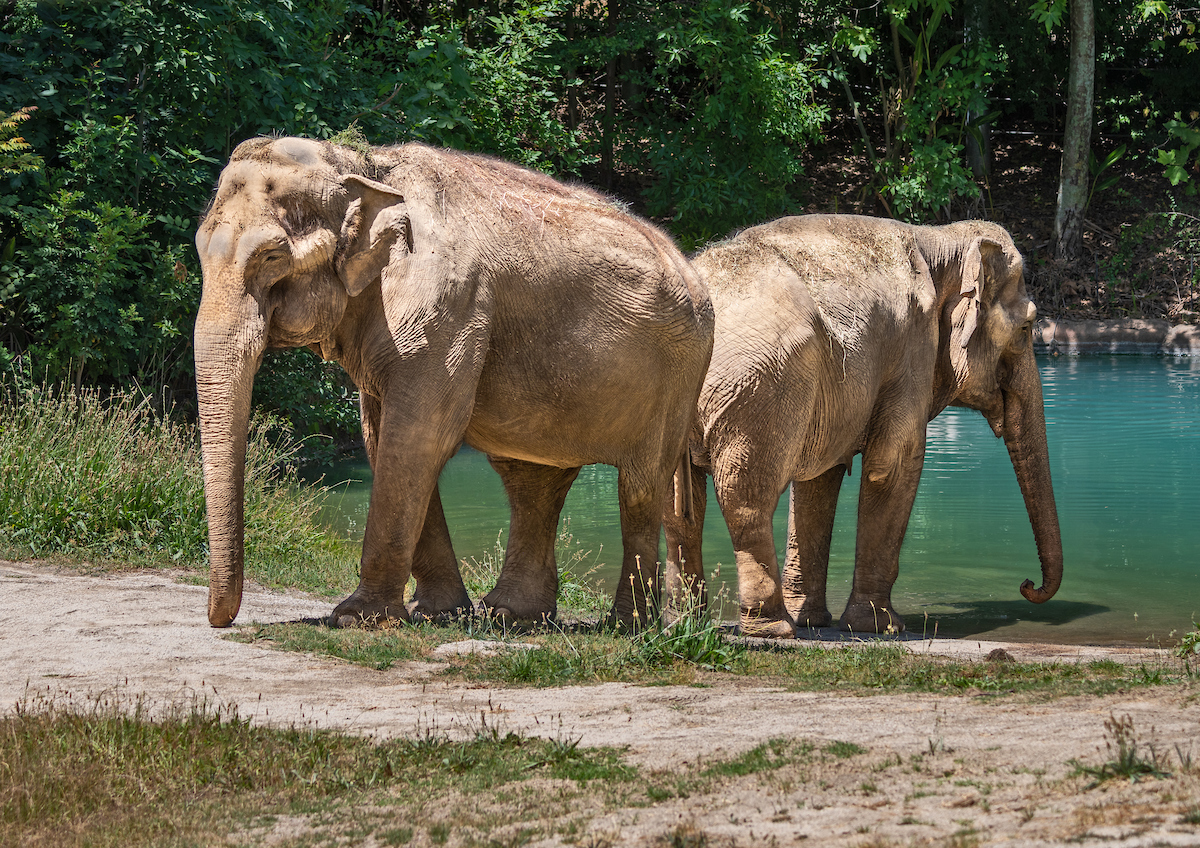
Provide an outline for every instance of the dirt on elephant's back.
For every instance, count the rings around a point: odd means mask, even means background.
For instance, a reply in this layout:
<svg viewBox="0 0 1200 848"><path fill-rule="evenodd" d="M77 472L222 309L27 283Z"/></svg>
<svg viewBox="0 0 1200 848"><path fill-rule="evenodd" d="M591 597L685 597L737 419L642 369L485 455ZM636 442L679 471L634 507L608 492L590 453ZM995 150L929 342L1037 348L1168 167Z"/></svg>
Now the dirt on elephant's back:
<svg viewBox="0 0 1200 848"><path fill-rule="evenodd" d="M37 693L77 699L101 692L165 707L198 695L239 707L239 715L261 722L320 726L387 739L435 732L471 738L485 725L502 731L625 749L625 760L663 786L687 786L624 805L597 791L588 805L563 803L563 810L543 810L537 845L657 845L692 837L695 845L1050 845L1068 841L1086 845L1200 845L1200 704L1196 684L1151 687L1099 696L1041 699L969 695L848 695L835 692L794 692L741 677L706 687L608 684L547 689L488 687L439 679L436 663L416 663L383 671L231 640L205 621L207 587L178 582L165 573L85 574L38 564L0 562L0 618L10 624L0 642L0 700L5 710ZM1042 658L1067 662L1107 657L1153 672L1165 659L1159 651L943 641L918 643L918 650L945 650L976 659L1000 649L1019 660ZM1128 717L1143 754L1161 756L1170 777L1107 781L1096 788L1076 764L1097 766L1115 757L1107 722ZM328 614L330 601L247 586L238 624L288 621ZM713 769L760 746L768 752L762 768Z"/></svg>

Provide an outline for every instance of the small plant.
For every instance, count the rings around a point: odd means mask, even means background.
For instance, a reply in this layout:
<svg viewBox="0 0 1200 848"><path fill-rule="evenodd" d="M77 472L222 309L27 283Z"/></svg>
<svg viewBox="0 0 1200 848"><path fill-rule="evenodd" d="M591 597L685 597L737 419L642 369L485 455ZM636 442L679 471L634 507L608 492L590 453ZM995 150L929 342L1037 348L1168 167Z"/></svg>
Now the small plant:
<svg viewBox="0 0 1200 848"><path fill-rule="evenodd" d="M1180 643L1176 650L1176 656L1185 660L1200 657L1200 626L1197 622L1193 621L1193 629L1181 637Z"/></svg>
<svg viewBox="0 0 1200 848"><path fill-rule="evenodd" d="M1144 776L1159 778L1168 777L1169 773L1160 764L1157 754L1151 744L1149 758L1139 753L1132 716L1127 715L1119 719L1111 715L1104 723L1107 738L1106 747L1113 758L1098 767L1090 766L1074 761L1076 773L1090 776L1092 781L1087 788L1093 788L1110 779L1124 778L1134 782Z"/></svg>
<svg viewBox="0 0 1200 848"><path fill-rule="evenodd" d="M40 156L33 152L33 148L18 134L19 124L29 119L38 107L21 107L11 114L0 110L0 174L13 175L40 170L44 163Z"/></svg>
<svg viewBox="0 0 1200 848"><path fill-rule="evenodd" d="M838 758L847 758L866 753L867 749L861 746L851 742L841 741L833 741L822 750Z"/></svg>
<svg viewBox="0 0 1200 848"><path fill-rule="evenodd" d="M657 840L657 844L666 848L706 848L709 844L708 836L705 832L691 823L678 824L674 829Z"/></svg>
<svg viewBox="0 0 1200 848"><path fill-rule="evenodd" d="M1193 196L1197 190L1196 183L1192 182L1189 170L1194 168L1197 152L1200 148L1200 131L1196 126L1197 114L1192 112L1188 124L1181 120L1181 115L1177 113L1173 120L1169 120L1165 126L1169 139L1167 143L1177 145L1171 148L1160 147L1157 152L1157 162L1164 167L1164 174L1173 186L1184 185L1186 193Z"/></svg>
<svg viewBox="0 0 1200 848"><path fill-rule="evenodd" d="M1115 174L1102 178L1103 173L1121 159L1126 154L1126 144L1121 144L1107 155L1103 160L1098 159L1093 153L1089 153L1089 169L1092 179L1091 186L1085 210L1090 206L1094 195L1098 192L1103 192L1113 187L1120 180L1120 174Z"/></svg>
<svg viewBox="0 0 1200 848"><path fill-rule="evenodd" d="M633 660L647 667L659 667L669 665L677 661L687 662L708 670L730 671L735 662L746 653L745 643L726 639L720 624L710 618L694 615L683 615L674 623L662 629L648 628L634 637Z"/></svg>

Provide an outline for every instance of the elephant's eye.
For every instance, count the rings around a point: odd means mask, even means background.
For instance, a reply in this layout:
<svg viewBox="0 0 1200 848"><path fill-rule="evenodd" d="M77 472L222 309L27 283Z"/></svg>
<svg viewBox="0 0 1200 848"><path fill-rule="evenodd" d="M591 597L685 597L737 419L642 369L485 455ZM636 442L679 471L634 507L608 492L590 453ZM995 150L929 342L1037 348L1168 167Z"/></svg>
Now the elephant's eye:
<svg viewBox="0 0 1200 848"><path fill-rule="evenodd" d="M289 272L291 255L287 247L282 244L274 244L264 247L253 259L249 271L252 277L257 279L258 286L270 287Z"/></svg>

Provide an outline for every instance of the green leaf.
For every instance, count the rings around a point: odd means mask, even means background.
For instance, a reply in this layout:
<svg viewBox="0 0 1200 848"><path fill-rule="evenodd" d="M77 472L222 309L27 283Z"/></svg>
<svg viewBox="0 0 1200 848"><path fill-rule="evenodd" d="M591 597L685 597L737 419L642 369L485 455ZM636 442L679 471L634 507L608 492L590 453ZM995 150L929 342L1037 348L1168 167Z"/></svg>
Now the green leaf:
<svg viewBox="0 0 1200 848"><path fill-rule="evenodd" d="M1182 183L1189 181L1189 175L1185 169L1177 165L1172 164L1167 167L1164 174L1172 186L1177 186Z"/></svg>

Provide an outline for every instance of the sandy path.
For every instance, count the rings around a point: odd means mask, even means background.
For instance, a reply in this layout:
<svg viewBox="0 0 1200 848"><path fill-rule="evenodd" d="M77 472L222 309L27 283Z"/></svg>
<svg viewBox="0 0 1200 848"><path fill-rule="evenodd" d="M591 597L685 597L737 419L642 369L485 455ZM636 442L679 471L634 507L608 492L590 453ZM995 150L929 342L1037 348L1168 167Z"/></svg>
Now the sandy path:
<svg viewBox="0 0 1200 848"><path fill-rule="evenodd" d="M545 690L489 688L437 681L422 664L379 671L229 640L205 623L206 587L177 583L165 574L84 575L37 565L0 563L0 710L38 692L76 699L110 690L168 705L198 696L238 706L240 715L280 724L300 722L384 737L427 733L473 734L482 723L521 733L582 740L583 745L627 745L630 759L652 769L731 757L773 738L855 742L869 753L843 760L825 756L813 768L744 779L732 794L669 799L649 808L611 813L592 824L612 845L647 843L681 825L707 834L708 844L777 844L900 845L933 843L1043 845L1070 839L1086 845L1200 845L1200 827L1182 819L1200 805L1200 699L1195 688L1163 687L1100 698L1078 697L1043 703L989 703L967 696L902 695L868 696L784 692L745 681L719 687L640 687L618 684ZM1157 750L1193 755L1198 767L1169 779L1085 790L1083 778L1068 778L1072 758L1096 764L1106 760L1104 722L1112 715L1130 715L1144 742L1153 738ZM248 588L238 623L287 621L328 614L330 602ZM1163 661L1158 652L1014 645L1005 646L1016 658L1110 656L1152 664ZM913 649L982 656L1001 643L939 641L914 643Z"/></svg>

